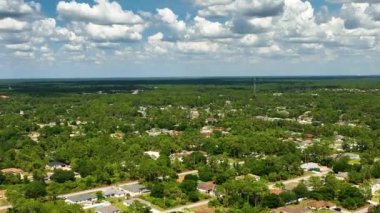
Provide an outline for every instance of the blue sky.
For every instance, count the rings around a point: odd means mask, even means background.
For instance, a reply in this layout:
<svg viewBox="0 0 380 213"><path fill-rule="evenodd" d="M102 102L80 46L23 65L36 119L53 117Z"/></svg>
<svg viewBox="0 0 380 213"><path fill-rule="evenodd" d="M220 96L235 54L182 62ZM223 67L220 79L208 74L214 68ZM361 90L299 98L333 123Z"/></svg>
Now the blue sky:
<svg viewBox="0 0 380 213"><path fill-rule="evenodd" d="M369 0L181 0L51 0L0 0L0 78L71 78L104 77L234 76L335 75L379 75L380 3Z"/></svg>

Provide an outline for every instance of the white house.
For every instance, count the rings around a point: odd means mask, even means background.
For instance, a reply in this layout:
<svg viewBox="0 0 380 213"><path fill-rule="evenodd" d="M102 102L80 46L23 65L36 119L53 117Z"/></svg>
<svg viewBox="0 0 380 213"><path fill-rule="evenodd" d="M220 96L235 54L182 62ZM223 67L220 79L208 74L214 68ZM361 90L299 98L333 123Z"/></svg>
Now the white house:
<svg viewBox="0 0 380 213"><path fill-rule="evenodd" d="M320 172L320 167L317 163L309 162L310 163L305 163L300 166L304 171L306 171L319 170Z"/></svg>
<svg viewBox="0 0 380 213"><path fill-rule="evenodd" d="M56 161L52 161L54 162L51 162L46 165L46 169L51 170L57 169L66 170L71 170L71 169L70 165L68 165L64 163Z"/></svg>
<svg viewBox="0 0 380 213"><path fill-rule="evenodd" d="M148 155L150 157L155 160L159 158L160 157L160 153L156 151L145 151L144 154Z"/></svg>
<svg viewBox="0 0 380 213"><path fill-rule="evenodd" d="M374 183L371 188L372 195L376 195L376 192L380 190L380 179L377 179Z"/></svg>

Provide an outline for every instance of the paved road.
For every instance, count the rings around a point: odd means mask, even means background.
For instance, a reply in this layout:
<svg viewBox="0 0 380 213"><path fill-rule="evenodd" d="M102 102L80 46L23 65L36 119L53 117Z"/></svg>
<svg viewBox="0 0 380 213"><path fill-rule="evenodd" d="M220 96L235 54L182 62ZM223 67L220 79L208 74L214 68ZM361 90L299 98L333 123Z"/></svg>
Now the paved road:
<svg viewBox="0 0 380 213"><path fill-rule="evenodd" d="M369 208L370 207L366 207L358 210L353 211L353 213L367 213Z"/></svg>
<svg viewBox="0 0 380 213"><path fill-rule="evenodd" d="M166 210L161 212L161 213L165 213L178 212L182 211L186 209L195 208L201 206L207 205L210 201L211 200L204 200L206 201L202 201L195 203L191 204L178 207Z"/></svg>

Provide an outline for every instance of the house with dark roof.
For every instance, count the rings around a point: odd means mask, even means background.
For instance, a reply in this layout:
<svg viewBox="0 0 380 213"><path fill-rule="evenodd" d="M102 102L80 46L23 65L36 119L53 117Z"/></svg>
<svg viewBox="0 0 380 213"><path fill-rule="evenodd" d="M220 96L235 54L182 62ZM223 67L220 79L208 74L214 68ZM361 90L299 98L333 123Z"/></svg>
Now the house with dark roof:
<svg viewBox="0 0 380 213"><path fill-rule="evenodd" d="M106 206L95 209L95 213L120 213L120 210L117 208L111 205L110 206Z"/></svg>
<svg viewBox="0 0 380 213"><path fill-rule="evenodd" d="M64 163L57 161L51 161L53 162L49 162L46 166L46 169L51 170L59 169L66 170L71 170L71 169L70 165L68 165Z"/></svg>
<svg viewBox="0 0 380 213"><path fill-rule="evenodd" d="M126 192L118 188L112 187L113 188L109 188L103 191L102 192L104 196L108 198L111 197L124 197L126 196Z"/></svg>
<svg viewBox="0 0 380 213"><path fill-rule="evenodd" d="M147 187L141 184L131 184L129 185L125 185L120 187L121 190L125 191L127 196L134 197L138 196L145 193L149 193L150 191Z"/></svg>
<svg viewBox="0 0 380 213"><path fill-rule="evenodd" d="M65 202L71 204L80 204L85 206L94 204L97 200L97 196L93 194L89 193L84 193L86 194L81 194L77 195L69 196L65 198Z"/></svg>

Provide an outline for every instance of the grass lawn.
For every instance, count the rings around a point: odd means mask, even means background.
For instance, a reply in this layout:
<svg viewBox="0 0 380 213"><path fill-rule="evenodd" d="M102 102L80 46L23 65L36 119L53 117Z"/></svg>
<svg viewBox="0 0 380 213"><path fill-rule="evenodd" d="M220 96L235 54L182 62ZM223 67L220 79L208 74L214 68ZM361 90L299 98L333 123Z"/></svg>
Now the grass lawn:
<svg viewBox="0 0 380 213"><path fill-rule="evenodd" d="M120 209L121 213L122 212L127 210L127 207L123 204L124 200L127 200L124 198L110 198L106 200L108 201L114 206Z"/></svg>
<svg viewBox="0 0 380 213"><path fill-rule="evenodd" d="M380 202L380 197L378 196L373 196L371 200L378 203Z"/></svg>
<svg viewBox="0 0 380 213"><path fill-rule="evenodd" d="M197 212L208 213L215 213L215 209L213 208L208 207L208 205L203 205L205 206L201 206L194 208L191 209L191 210L196 212L199 211Z"/></svg>
<svg viewBox="0 0 380 213"><path fill-rule="evenodd" d="M360 159L350 159L348 163L351 165L360 164Z"/></svg>

